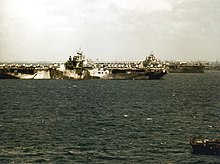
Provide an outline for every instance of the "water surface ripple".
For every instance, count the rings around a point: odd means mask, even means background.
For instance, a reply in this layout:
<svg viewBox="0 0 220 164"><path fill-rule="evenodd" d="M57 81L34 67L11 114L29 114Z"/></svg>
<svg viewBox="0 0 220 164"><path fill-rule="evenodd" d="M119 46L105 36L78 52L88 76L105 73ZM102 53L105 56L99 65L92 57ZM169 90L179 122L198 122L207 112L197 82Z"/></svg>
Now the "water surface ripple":
<svg viewBox="0 0 220 164"><path fill-rule="evenodd" d="M191 148L188 140L195 136L220 137L220 72L207 72L203 74L169 74L162 80L140 80L134 81L130 80L84 80L86 81L79 80L75 81L71 80L0 80L0 103L1 107L0 112L0 163L220 163L220 156L195 155L191 154Z"/></svg>

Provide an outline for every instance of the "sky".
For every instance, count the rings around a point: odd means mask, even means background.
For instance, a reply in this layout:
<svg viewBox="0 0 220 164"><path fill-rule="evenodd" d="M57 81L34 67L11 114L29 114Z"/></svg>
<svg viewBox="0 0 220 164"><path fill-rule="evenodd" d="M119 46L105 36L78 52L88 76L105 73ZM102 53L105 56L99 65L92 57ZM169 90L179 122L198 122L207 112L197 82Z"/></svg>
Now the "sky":
<svg viewBox="0 0 220 164"><path fill-rule="evenodd" d="M213 61L220 60L220 0L0 0L0 61L10 62L27 61L33 62L40 61L66 61L70 55L74 55L81 46L85 56L93 60L106 61L143 61L152 50L157 58L162 60L185 61Z"/></svg>

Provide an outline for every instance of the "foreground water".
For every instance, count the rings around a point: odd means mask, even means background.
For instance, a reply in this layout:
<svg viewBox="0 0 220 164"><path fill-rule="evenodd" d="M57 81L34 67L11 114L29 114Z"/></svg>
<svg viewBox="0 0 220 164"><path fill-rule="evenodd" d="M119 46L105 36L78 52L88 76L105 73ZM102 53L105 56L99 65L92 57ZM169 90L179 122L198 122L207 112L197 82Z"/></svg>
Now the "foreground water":
<svg viewBox="0 0 220 164"><path fill-rule="evenodd" d="M117 81L111 80L107 81L91 80L80 81L66 80L0 80L0 103L1 107L0 112L0 163L220 163L220 156L197 155L191 154L191 148L188 141L193 137L200 136L206 136L214 138L220 138L220 72L207 72L203 74L169 74L162 80Z"/></svg>

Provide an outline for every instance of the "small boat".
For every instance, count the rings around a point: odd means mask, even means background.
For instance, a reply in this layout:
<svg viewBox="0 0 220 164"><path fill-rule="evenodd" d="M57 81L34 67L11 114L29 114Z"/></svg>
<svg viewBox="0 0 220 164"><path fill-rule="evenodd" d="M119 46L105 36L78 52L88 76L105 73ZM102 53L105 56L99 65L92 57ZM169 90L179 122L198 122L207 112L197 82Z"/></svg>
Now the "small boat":
<svg viewBox="0 0 220 164"><path fill-rule="evenodd" d="M215 155L220 155L220 139L211 140L207 139L192 139L191 141L190 139L190 144L192 147L192 153L197 154Z"/></svg>

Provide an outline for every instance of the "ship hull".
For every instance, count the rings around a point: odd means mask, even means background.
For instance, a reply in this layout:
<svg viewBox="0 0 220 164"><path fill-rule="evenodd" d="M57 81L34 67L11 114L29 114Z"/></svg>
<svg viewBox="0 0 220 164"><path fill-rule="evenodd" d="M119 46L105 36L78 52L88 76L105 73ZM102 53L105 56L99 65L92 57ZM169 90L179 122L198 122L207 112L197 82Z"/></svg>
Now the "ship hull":
<svg viewBox="0 0 220 164"><path fill-rule="evenodd" d="M19 79L19 78L9 74L5 73L0 73L0 79Z"/></svg>
<svg viewBox="0 0 220 164"><path fill-rule="evenodd" d="M220 155L220 147L215 146L217 145L209 144L205 144L207 145L202 144L200 145L191 145L192 147L192 153L196 154L200 154L213 155Z"/></svg>
<svg viewBox="0 0 220 164"><path fill-rule="evenodd" d="M0 79L73 79L78 80L89 79L93 79L114 80L158 80L162 78L163 76L167 74L167 72L165 71L148 71L144 69L134 69L136 70L128 69L112 69L107 71L94 73L93 70L90 70L82 68L78 68L76 69L71 69L73 70L67 69L61 71L54 69L38 69L25 71L24 69L22 73L22 71L18 69L9 70L5 69L1 69L0 72Z"/></svg>
<svg viewBox="0 0 220 164"><path fill-rule="evenodd" d="M96 73L96 76L91 76L92 78L97 79L114 80L158 80L162 78L163 76L167 74L167 72L165 71L147 71L144 69L134 69L136 70L128 69L113 69L108 71L110 73L106 74L105 73L106 71L100 71L99 77Z"/></svg>
<svg viewBox="0 0 220 164"><path fill-rule="evenodd" d="M202 66L182 66L178 67L170 66L169 69L169 73L204 73L204 67Z"/></svg>
<svg viewBox="0 0 220 164"><path fill-rule="evenodd" d="M192 153L194 154L198 154L215 155L220 155L220 140L209 140L207 139L197 140L194 139L190 141L190 145L192 146Z"/></svg>
<svg viewBox="0 0 220 164"><path fill-rule="evenodd" d="M16 68L18 69L15 68L11 69L0 69L0 79L50 79L50 71L47 69L27 69L21 68L23 69Z"/></svg>

